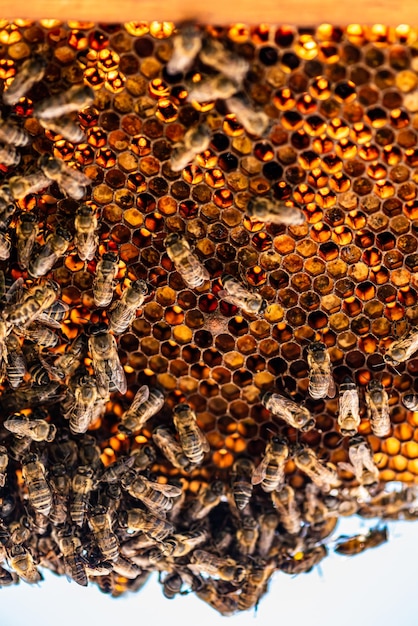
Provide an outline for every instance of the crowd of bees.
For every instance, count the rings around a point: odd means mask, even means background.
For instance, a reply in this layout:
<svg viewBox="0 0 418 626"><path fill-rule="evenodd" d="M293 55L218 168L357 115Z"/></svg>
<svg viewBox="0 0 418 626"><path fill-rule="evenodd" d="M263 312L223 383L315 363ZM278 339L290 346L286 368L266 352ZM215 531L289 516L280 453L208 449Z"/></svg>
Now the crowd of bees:
<svg viewBox="0 0 418 626"><path fill-rule="evenodd" d="M0 130L0 411L0 585L40 582L44 567L85 587L90 580L111 596L138 590L156 570L166 598L193 593L225 616L256 607L276 570L292 575L310 571L331 551L352 556L388 540L386 520L416 519L418 470L418 384L417 223L418 32L406 26L298 29L285 26L223 27L137 22L109 25L77 22L0 20L0 83L2 88ZM378 521L367 533L333 539L340 518L355 515Z"/></svg>

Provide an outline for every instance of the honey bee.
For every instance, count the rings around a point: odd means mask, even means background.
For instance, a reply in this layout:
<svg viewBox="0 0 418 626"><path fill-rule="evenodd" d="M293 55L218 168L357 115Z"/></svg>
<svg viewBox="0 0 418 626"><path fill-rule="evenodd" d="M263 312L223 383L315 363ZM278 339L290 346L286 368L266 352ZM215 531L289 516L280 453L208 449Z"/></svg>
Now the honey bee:
<svg viewBox="0 0 418 626"><path fill-rule="evenodd" d="M13 145L5 144L0 147L0 163L7 167L14 167L18 165L20 161L21 157L19 153L18 153Z"/></svg>
<svg viewBox="0 0 418 626"><path fill-rule="evenodd" d="M234 96L229 98L225 101L229 110L236 118L239 123L244 127L245 131L251 135L258 136L263 136L267 129L270 121L268 115L262 111L255 111L247 99L238 96Z"/></svg>
<svg viewBox="0 0 418 626"><path fill-rule="evenodd" d="M1 119L0 124L0 141L3 143L12 145L16 147L20 147L28 145L30 139L28 133L14 124Z"/></svg>
<svg viewBox="0 0 418 626"><path fill-rule="evenodd" d="M339 467L353 472L358 482L365 487L369 487L378 483L379 479L379 471L373 460L371 449L366 439L362 435L357 435L350 438L348 453L351 464L339 463Z"/></svg>
<svg viewBox="0 0 418 626"><path fill-rule="evenodd" d="M188 471L190 470L190 463L187 457L184 455L183 450L170 431L168 427L160 426L154 430L152 437L154 442L161 450L169 462L178 469Z"/></svg>
<svg viewBox="0 0 418 626"><path fill-rule="evenodd" d="M13 572L8 571L4 567L0 566L0 587L5 587L13 584L17 584L19 580L18 576Z"/></svg>
<svg viewBox="0 0 418 626"><path fill-rule="evenodd" d="M43 347L55 347L59 341L58 337L53 330L39 323L30 323L27 327L23 327L19 326L14 329L17 334L22 336L27 339Z"/></svg>
<svg viewBox="0 0 418 626"><path fill-rule="evenodd" d="M16 246L19 266L24 269L27 269L38 232L37 220L35 214L31 212L24 212L20 214L16 224L16 230L17 242Z"/></svg>
<svg viewBox="0 0 418 626"><path fill-rule="evenodd" d="M413 411L418 411L418 394L412 393L407 393L402 395L402 402L403 404L408 410ZM378 436L377 433L373 433Z"/></svg>
<svg viewBox="0 0 418 626"><path fill-rule="evenodd" d="M247 205L247 212L251 219L262 222L278 224L282 224L290 226L299 225L303 224L306 220L304 213L298 208L294 206L290 206L283 202L275 201L267 197L251 197Z"/></svg>
<svg viewBox="0 0 418 626"><path fill-rule="evenodd" d="M120 361L118 354L116 341L113 335L109 334L104 326L100 324L92 327L90 336L88 342L88 348L91 354L95 373L100 394L104 397L107 397L108 393L117 390L124 395L127 390L127 383L125 373Z"/></svg>
<svg viewBox="0 0 418 626"><path fill-rule="evenodd" d="M13 545L7 550L8 556L8 561L10 566L16 573L16 574L26 582L31 583L35 583L40 582L43 578L39 571L36 568L33 557L29 550L22 545Z"/></svg>
<svg viewBox="0 0 418 626"><path fill-rule="evenodd" d="M69 420L70 431L74 434L81 434L86 432L89 426L98 416L98 412L104 411L103 401L94 378L87 375L81 377L77 383L73 392L70 392L68 399L68 406L64 412L64 417Z"/></svg>
<svg viewBox="0 0 418 626"><path fill-rule="evenodd" d="M11 222L13 217L16 210L16 206L10 193L9 186L0 187L0 230L5 230L9 228ZM1 159L0 163L2 163Z"/></svg>
<svg viewBox="0 0 418 626"><path fill-rule="evenodd" d="M168 574L162 581L163 591L163 595L168 599L173 599L177 594L181 594L181 590L183 585L183 580L180 574L176 571Z"/></svg>
<svg viewBox="0 0 418 626"><path fill-rule="evenodd" d="M104 558L110 561L117 559L119 552L119 542L116 535L112 530L112 523L110 515L103 506L96 506L89 518L89 525L93 533L94 538L100 551Z"/></svg>
<svg viewBox="0 0 418 626"><path fill-rule="evenodd" d="M247 506L251 498L253 489L252 476L255 469L254 463L248 458L240 458L235 461L232 470L232 481L231 486L232 492L236 506L241 512Z"/></svg>
<svg viewBox="0 0 418 626"><path fill-rule="evenodd" d="M360 423L359 406L359 395L355 384L347 377L344 382L340 387L338 423L342 436L351 436L356 434Z"/></svg>
<svg viewBox="0 0 418 626"><path fill-rule="evenodd" d="M261 597L266 591L268 583L276 568L274 559L267 563L258 559L250 566L240 594L238 598L238 610L248 610L254 607L256 607Z"/></svg>
<svg viewBox="0 0 418 626"><path fill-rule="evenodd" d="M220 581L209 579L205 579L204 583L196 591L197 596L218 612L224 616L232 616L236 611L238 607L238 600L236 595L227 594L223 594L218 591Z"/></svg>
<svg viewBox="0 0 418 626"><path fill-rule="evenodd" d="M20 200L31 194L37 193L49 187L51 180L38 171L24 176L14 176L9 179L9 187L13 197L16 200ZM1 125L0 127L0 141L1 139Z"/></svg>
<svg viewBox="0 0 418 626"><path fill-rule="evenodd" d="M75 111L79 111L91 105L94 100L94 92L92 88L86 85L75 85L67 91L43 100L35 106L34 115L41 120L47 120L59 118Z"/></svg>
<svg viewBox="0 0 418 626"><path fill-rule="evenodd" d="M291 400L284 397L277 393L265 392L262 397L261 401L265 408L278 417L286 422L291 426L304 432L311 430L315 425L315 420L307 408L302 406Z"/></svg>
<svg viewBox="0 0 418 626"><path fill-rule="evenodd" d="M115 576L112 571L108 574L95 577L95 581L99 588L101 592L107 595L115 596Z"/></svg>
<svg viewBox="0 0 418 626"><path fill-rule="evenodd" d="M91 466L79 466L76 471L72 479L71 489L72 495L70 503L70 516L73 523L80 527L83 526L86 516L91 492L94 487L94 482L93 478L94 470Z"/></svg>
<svg viewBox="0 0 418 626"><path fill-rule="evenodd" d="M7 352L6 365L6 376L12 389L16 389L22 383L26 373L26 363L19 340L14 334L10 334L6 339L6 348Z"/></svg>
<svg viewBox="0 0 418 626"><path fill-rule="evenodd" d="M52 508L52 494L45 477L46 472L45 467L39 460L37 455L32 453L28 455L22 463L22 476L27 486L29 502L35 511L47 516Z"/></svg>
<svg viewBox="0 0 418 626"><path fill-rule="evenodd" d="M302 522L299 510L296 501L295 493L292 487L288 485L284 485L281 490L272 492L271 495L273 504L279 513L280 517L280 521L288 534L293 535L298 535L301 529Z"/></svg>
<svg viewBox="0 0 418 626"><path fill-rule="evenodd" d="M28 437L20 438L12 437L8 446L8 453L10 457L15 460L21 462L27 455L32 444L32 440Z"/></svg>
<svg viewBox="0 0 418 626"><path fill-rule="evenodd" d="M173 507L173 499L181 495L182 490L174 485L157 483L149 480L142 476L137 476L135 471L131 470L124 475L121 480L122 486L134 498L138 499L155 514L167 512Z"/></svg>
<svg viewBox="0 0 418 626"><path fill-rule="evenodd" d="M67 352L58 356L54 362L54 366L63 376L61 377L71 376L77 369L80 366L83 352L85 347L85 340L84 335L79 335L73 342Z"/></svg>
<svg viewBox="0 0 418 626"><path fill-rule="evenodd" d="M8 259L10 255L11 243L9 236L7 234L0 232L0 260L4 260Z"/></svg>
<svg viewBox="0 0 418 626"><path fill-rule="evenodd" d="M240 554L248 556L249 555L253 555L255 550L259 535L259 529L257 521L250 515L244 515L241 519L241 525L236 532L236 540L237 548Z"/></svg>
<svg viewBox="0 0 418 626"><path fill-rule="evenodd" d="M316 399L335 396L336 390L334 380L332 376L330 358L325 345L321 342L317 341L312 343L308 349L308 364L310 369L309 374L309 385L308 390L311 397Z"/></svg>
<svg viewBox="0 0 418 626"><path fill-rule="evenodd" d="M2 382L6 373L7 362L8 358L8 350L6 341L11 329L10 325L0 319L0 381Z"/></svg>
<svg viewBox="0 0 418 626"><path fill-rule="evenodd" d="M167 551L167 555L171 558L181 558L193 551L198 546L207 542L209 538L209 533L207 528L201 528L190 529L186 532L173 534L164 545L164 552Z"/></svg>
<svg viewBox="0 0 418 626"><path fill-rule="evenodd" d="M276 534L276 530L279 522L279 518L275 512L268 512L261 515L259 519L259 525L260 531L257 549L259 556L265 558L269 556L271 552Z"/></svg>
<svg viewBox="0 0 418 626"><path fill-rule="evenodd" d="M19 100L27 94L35 83L40 81L43 77L47 66L47 62L45 58L39 55L34 55L34 56L24 61L21 66L13 81L8 88L3 94L3 102L10 106L16 104Z"/></svg>
<svg viewBox="0 0 418 626"><path fill-rule="evenodd" d="M239 89L237 82L223 74L217 74L217 75L204 78L199 82L188 84L188 101L194 101L199 103L211 101L218 99L227 99L234 95Z"/></svg>
<svg viewBox="0 0 418 626"><path fill-rule="evenodd" d="M285 573L291 575L295 575L311 571L315 565L317 565L327 556L328 552L325 545L320 545L303 552L300 552L290 558L286 558L279 563L279 569Z"/></svg>
<svg viewBox="0 0 418 626"><path fill-rule="evenodd" d="M142 570L135 564L130 560L120 555L112 562L113 571L117 573L121 576L130 580L134 580L141 574Z"/></svg>
<svg viewBox="0 0 418 626"><path fill-rule="evenodd" d="M72 580L82 586L88 586L88 580L84 560L81 555L83 547L80 539L72 533L70 527L66 527L58 531L58 541L61 552L63 556L65 574L66 574L68 580Z"/></svg>
<svg viewBox="0 0 418 626"><path fill-rule="evenodd" d="M383 386L382 383L376 380L371 380L368 384L365 398L368 411L368 415L373 433L378 437L385 437L390 433L391 425L389 411L388 395Z"/></svg>
<svg viewBox="0 0 418 626"><path fill-rule="evenodd" d="M52 181L56 181L62 192L75 200L81 200L85 194L85 187L91 184L92 180L87 176L78 170L68 166L65 162L48 155L43 155L39 160L39 166L46 177Z"/></svg>
<svg viewBox="0 0 418 626"><path fill-rule="evenodd" d="M384 356L384 360L389 364L395 367L401 363L410 359L418 349L418 329L414 329L410 334L403 337L392 342L388 348Z"/></svg>
<svg viewBox="0 0 418 626"><path fill-rule="evenodd" d="M284 484L285 472L285 465L289 455L289 448L286 439L280 437L274 436L267 444L264 456L261 462L254 471L252 477L252 484L261 484L262 489L266 492L272 492L281 488Z"/></svg>
<svg viewBox="0 0 418 626"><path fill-rule="evenodd" d="M30 259L28 265L28 271L31 276L35 277L39 277L43 276L51 270L59 258L65 255L71 240L71 234L64 228L58 226L53 233L50 233L47 238L44 245L35 256Z"/></svg>
<svg viewBox="0 0 418 626"><path fill-rule="evenodd" d="M42 567L46 567L51 571L59 576L64 575L65 572L60 550L55 540L51 537L41 537L38 542L37 549L38 547L38 555L39 563Z"/></svg>
<svg viewBox="0 0 418 626"><path fill-rule="evenodd" d="M131 469L135 462L135 456L129 457L121 457L116 461L105 468L102 473L100 477L100 482L106 482L104 483L114 484L118 483L122 476L130 469Z"/></svg>
<svg viewBox="0 0 418 626"><path fill-rule="evenodd" d="M119 519L122 526L130 531L139 531L144 533L149 537L158 542L161 542L174 532L175 528L174 525L167 520L159 517L151 512L146 512L141 509L135 509L137 508L124 511L119 514Z"/></svg>
<svg viewBox="0 0 418 626"><path fill-rule="evenodd" d="M293 458L296 466L311 479L314 484L325 493L329 492L334 487L338 487L340 484L337 474L334 469L322 463L317 457L314 451L307 446L299 445L295 449Z"/></svg>
<svg viewBox="0 0 418 626"><path fill-rule="evenodd" d="M236 584L240 584L244 579L247 573L246 568L238 564L233 558L223 558L205 550L197 549L191 554L189 569L198 574L204 573L210 576L215 576L221 580L230 581Z"/></svg>
<svg viewBox="0 0 418 626"><path fill-rule="evenodd" d="M177 146L172 150L170 164L172 170L176 172L182 171L186 166L194 160L196 156L207 149L211 139L211 135L209 129L203 125L190 128L185 134L183 140L183 144Z"/></svg>
<svg viewBox="0 0 418 626"><path fill-rule="evenodd" d="M72 439L70 439L70 432L65 428L60 428L53 442L49 447L49 453L52 463L62 463L66 467L71 469L76 465L78 454L78 444Z"/></svg>
<svg viewBox="0 0 418 626"><path fill-rule="evenodd" d="M55 424L49 424L45 419L37 419L27 415L18 413L4 421L3 426L8 430L17 436L22 437L28 437L37 442L45 441L50 442L54 439L57 430Z"/></svg>
<svg viewBox="0 0 418 626"><path fill-rule="evenodd" d="M9 460L8 452L6 447L2 445L0 445L0 488L3 488L5 486L6 478L6 473Z"/></svg>
<svg viewBox="0 0 418 626"><path fill-rule="evenodd" d="M200 53L200 58L203 63L221 72L239 84L243 81L249 69L249 65L247 60L235 53L225 48L222 42L212 39L206 41Z"/></svg>
<svg viewBox="0 0 418 626"><path fill-rule="evenodd" d="M80 461L82 465L87 466L91 468L96 472L103 469L103 464L101 460L101 449L97 443L95 437L89 435L85 435L78 441L78 453Z"/></svg>
<svg viewBox="0 0 418 626"><path fill-rule="evenodd" d="M135 318L137 310L141 308L147 294L148 290L146 283L142 280L138 280L134 282L123 292L120 300L112 305L109 312L109 329L116 334L120 334L126 331Z"/></svg>
<svg viewBox="0 0 418 626"><path fill-rule="evenodd" d="M52 491L53 502L49 517L50 521L55 525L63 524L66 522L68 513L68 506L71 484L71 479L68 473L67 467L62 463L57 463L50 466L49 473L49 480Z"/></svg>
<svg viewBox="0 0 418 626"><path fill-rule="evenodd" d="M220 298L242 309L246 313L250 315L259 315L263 313L267 306L267 302L263 299L261 295L257 293L253 293L248 290L239 282L233 277L229 275L224 275L222 278L222 284L224 288L218 294Z"/></svg>
<svg viewBox="0 0 418 626"><path fill-rule="evenodd" d="M65 318L67 313L69 310L69 305L64 302L60 300L57 300L47 309L41 312L37 317L37 321L53 328L60 329L62 323Z"/></svg>
<svg viewBox="0 0 418 626"><path fill-rule="evenodd" d="M74 122L70 116L61 116L63 117L45 120L39 120L40 124L46 129L58 134L68 141L74 144L77 144L85 140L85 134L78 124Z"/></svg>
<svg viewBox="0 0 418 626"><path fill-rule="evenodd" d="M314 484L310 483L306 485L305 496L304 519L314 528L322 525L328 518L335 518L336 512L330 511L329 509L323 500L319 495L319 490Z"/></svg>
<svg viewBox="0 0 418 626"><path fill-rule="evenodd" d="M146 469L156 461L156 452L154 447L149 444L143 444L140 448L136 450L131 453L134 459L134 466L137 471L142 471Z"/></svg>
<svg viewBox="0 0 418 626"><path fill-rule="evenodd" d="M95 255L99 240L98 236L96 232L98 228L98 220L92 208L86 205L82 205L77 210L74 224L76 233L74 239L74 243L77 249L78 254L81 260L92 260Z"/></svg>
<svg viewBox="0 0 418 626"><path fill-rule="evenodd" d="M172 233L165 239L165 244L168 256L188 287L193 288L199 287L205 283L210 277L209 273L195 255L191 252L189 243L183 236L178 233Z"/></svg>
<svg viewBox="0 0 418 626"><path fill-rule="evenodd" d="M217 480L201 488L195 500L193 500L187 512L188 518L193 521L205 519L209 514L221 501L225 492L224 484L219 480Z"/></svg>
<svg viewBox="0 0 418 626"><path fill-rule="evenodd" d="M173 48L172 55L166 67L168 74L172 75L187 72L191 67L195 58L200 51L202 46L202 35L198 28L194 25L189 23L182 26L179 33L172 39Z"/></svg>
<svg viewBox="0 0 418 626"><path fill-rule="evenodd" d="M150 390L148 386L144 385L138 389L128 410L124 412L121 418L121 423L119 426L119 432L129 433L136 432L143 428L146 422L160 411L164 404L164 396L162 392L156 388Z"/></svg>
<svg viewBox="0 0 418 626"><path fill-rule="evenodd" d="M366 535L361 534L350 538L342 537L338 537L334 551L340 554L348 556L353 556L361 553L368 549L377 547L388 541L388 529L385 525L384 527L378 527L370 529Z"/></svg>
<svg viewBox="0 0 418 626"><path fill-rule="evenodd" d="M202 462L205 455L210 449L209 443L197 424L196 419L196 415L189 405L183 403L176 406L173 410L173 419L174 425L178 433L181 446L184 454L191 464L196 465Z"/></svg>
<svg viewBox="0 0 418 626"><path fill-rule="evenodd" d="M10 412L18 412L25 408L56 403L62 399L64 394L63 389L59 384L54 382L46 385L32 386L22 386L18 389L13 391L13 393L6 393L2 395L0 402L0 408L5 411Z"/></svg>
<svg viewBox="0 0 418 626"><path fill-rule="evenodd" d="M118 272L118 256L115 254L110 252L104 254L99 262L97 263L96 272L92 287L93 291L94 302L97 307L108 307L112 299L115 286L116 286L115 279Z"/></svg>

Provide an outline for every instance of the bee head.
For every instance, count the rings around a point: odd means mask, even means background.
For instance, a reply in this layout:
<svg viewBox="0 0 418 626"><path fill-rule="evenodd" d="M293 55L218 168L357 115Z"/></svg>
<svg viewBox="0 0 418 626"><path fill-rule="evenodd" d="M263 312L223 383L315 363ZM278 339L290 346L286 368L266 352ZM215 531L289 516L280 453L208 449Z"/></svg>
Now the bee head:
<svg viewBox="0 0 418 626"><path fill-rule="evenodd" d="M177 243L182 239L182 237L181 233L175 232L168 234L167 236L164 243L165 246L168 247L172 246Z"/></svg>
<svg viewBox="0 0 418 626"><path fill-rule="evenodd" d="M57 235L63 238L67 241L71 241L72 237L70 232L65 227L59 226L58 226L55 231L56 235Z"/></svg>
<svg viewBox="0 0 418 626"><path fill-rule="evenodd" d="M266 391L261 397L261 403L265 406L266 406L268 402L273 395L273 392L269 391Z"/></svg>
<svg viewBox="0 0 418 626"><path fill-rule="evenodd" d="M102 260L107 261L114 263L118 262L119 258L117 254L113 252L108 251L102 255Z"/></svg>
<svg viewBox="0 0 418 626"><path fill-rule="evenodd" d="M309 418L306 423L301 427L301 431L303 432L307 432L313 429L314 428L316 423L314 418Z"/></svg>
<svg viewBox="0 0 418 626"><path fill-rule="evenodd" d="M373 379L369 381L369 382L367 385L367 389L368 391L381 390L383 387L381 382L377 380Z"/></svg>
<svg viewBox="0 0 418 626"><path fill-rule="evenodd" d="M107 325L103 322L99 322L101 323L93 324L89 325L85 333L91 336L96 336L103 333L106 333L108 329Z"/></svg>
<svg viewBox="0 0 418 626"><path fill-rule="evenodd" d="M134 289L139 293L143 294L144 295L148 294L148 287L145 281L141 279L138 279L132 283L131 287Z"/></svg>

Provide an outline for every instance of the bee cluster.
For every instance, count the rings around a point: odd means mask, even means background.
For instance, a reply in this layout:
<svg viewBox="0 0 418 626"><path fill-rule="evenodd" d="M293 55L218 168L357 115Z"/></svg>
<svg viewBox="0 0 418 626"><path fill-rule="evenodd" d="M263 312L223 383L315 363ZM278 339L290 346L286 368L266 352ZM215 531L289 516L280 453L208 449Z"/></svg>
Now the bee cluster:
<svg viewBox="0 0 418 626"><path fill-rule="evenodd" d="M158 571L166 598L193 592L224 615L256 606L275 570L293 574L309 571L324 558L340 517L357 514L367 518L414 520L417 516L418 448L418 372L417 239L418 202L416 194L418 84L417 31L406 26L299 29L287 27L233 25L225 28L138 22L111 25L75 22L0 21L0 78L2 89L0 132L0 411L0 585L41 581L43 566L84 586L91 580L113 596L140 589L152 571ZM379 525L365 535L336 540L335 552L354 555L387 540L387 528Z"/></svg>

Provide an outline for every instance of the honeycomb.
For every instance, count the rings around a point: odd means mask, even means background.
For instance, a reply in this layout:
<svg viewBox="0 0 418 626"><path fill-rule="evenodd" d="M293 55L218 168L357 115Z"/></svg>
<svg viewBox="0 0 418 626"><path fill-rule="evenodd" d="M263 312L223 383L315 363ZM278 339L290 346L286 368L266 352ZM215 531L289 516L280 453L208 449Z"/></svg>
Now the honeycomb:
<svg viewBox="0 0 418 626"><path fill-rule="evenodd" d="M1 442L9 454L6 479L0 493L2 584L39 578L38 565L85 582L83 575L114 596L141 588L151 570L159 570L167 597L192 590L222 614L248 609L259 601L275 569L291 574L308 571L328 554L325 542L341 516L355 514L383 519L416 518L415 486L418 482L418 414L400 402L404 394L418 393L418 359L413 357L392 367L383 359L393 341L413 332L418 320L418 116L418 31L410 27L361 26L302 28L267 25L198 26L203 38L217 42L249 64L242 86L254 110L268 115L268 128L261 137L250 133L219 97L204 102L188 101L190 86L217 74L196 55L190 70L173 74L166 71L180 27L168 22L102 23L6 20L0 22L0 80L5 95L27 59L39 54L47 61L44 75L13 105L2 104L2 118L27 134L30 143L16 148L21 162L10 166L0 163L3 183L39 172L39 158L49 154L91 179L80 201L70 197L56 181L15 200L16 210L3 230L11 242L10 255L0 262L4 277L2 311L10 304L8 290L17 281L26 289L39 282L17 263L16 230L19 215L29 212L37 218L39 250L58 225L69 229L72 238L68 250L46 275L60 285L60 298L70 309L55 332L59 344L38 350L35 339L19 335L20 346L48 361L67 352L74 339L88 335L92 324L108 324L111 307L96 307L92 293L98 262L107 253L118 254L113 305L136 279L145 281L149 290L130 327L116 338L119 358L127 379L127 393L111 392L103 412L83 434L70 433L61 403L63 387L57 383L51 398L43 398L33 371L16 390L2 376L2 422L15 412L44 419L58 429L52 441L29 442L28 446L1 426ZM234 504L230 490L237 458L261 463L272 436L284 436L291 445L305 444L338 472L339 487L315 494L320 520L306 518L312 484L290 456L285 465L285 483L295 495L293 514L298 531L291 531L281 507L257 484L243 513ZM99 480L106 467L147 450L154 451L142 469L148 481L180 486L182 491L167 518L182 544L200 533L204 537L190 553L171 558L150 534L126 530L121 520L129 509L148 510L115 482ZM309 396L307 350L314 340L326 344L337 386L350 377L360 392L360 433L369 441L380 484L362 493L354 473L339 465L349 462L348 438L337 429L338 398L313 399ZM87 516L79 527L68 530L74 540L69 558L58 538L72 524L68 514L56 525L34 508L25 477L25 455L35 452L51 485L53 463L65 462L72 477L80 466L93 468L90 487L83 498ZM190 405L211 448L203 463L189 471L175 468L152 442L156 426L173 424L173 409L182 402ZM93 88L95 102L72 115L85 136L74 143L41 124L36 114L38 103L83 84ZM211 279L192 289L167 254L165 241L169 233L182 233ZM118 427L139 388L145 385L164 394L164 407L137 432L125 434ZM303 210L304 224L288 225L258 221L249 217L246 206L254 197L268 197ZM313 429L302 433L266 409L260 398L270 390L306 407L316 421ZM373 436L365 402L366 387L372 379L380 380L389 396L391 431L386 437ZM86 204L98 218L98 247L93 259L81 260L74 242L74 219L80 204ZM190 129L204 125L210 131L210 144L178 172L171 157ZM222 297L226 273L266 301L266 310L254 316ZM110 521L103 532L94 530L90 510L104 504ZM353 554L376 544L376 532L354 541ZM118 545L117 556L105 559L104 538ZM82 366L93 375L92 354L85 349ZM30 564L22 572L13 556L23 553ZM204 520L199 516L201 502L208 506ZM201 563L214 558L213 571Z"/></svg>

